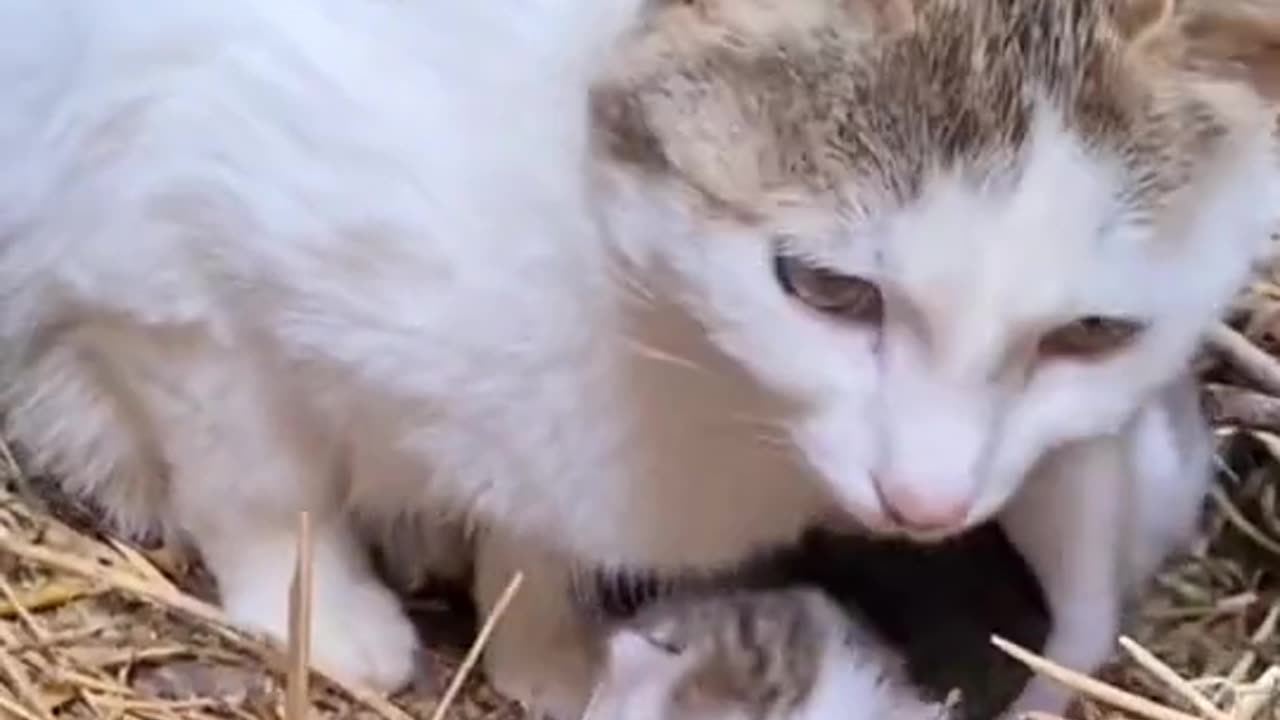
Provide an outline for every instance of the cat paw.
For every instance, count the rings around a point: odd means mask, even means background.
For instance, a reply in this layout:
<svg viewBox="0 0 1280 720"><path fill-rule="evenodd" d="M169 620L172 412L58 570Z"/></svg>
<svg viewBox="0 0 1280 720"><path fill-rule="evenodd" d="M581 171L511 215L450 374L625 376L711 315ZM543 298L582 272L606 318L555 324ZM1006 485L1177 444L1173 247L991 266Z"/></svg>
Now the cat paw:
<svg viewBox="0 0 1280 720"><path fill-rule="evenodd" d="M311 637L310 649L313 666L337 678L389 694L411 684L417 669L419 643L415 629L390 591L372 579L343 577L317 578L312 594ZM267 588L266 584L225 593L223 604L230 619L238 624L270 635L283 642L288 634L288 589L279 585Z"/></svg>
<svg viewBox="0 0 1280 720"><path fill-rule="evenodd" d="M388 693L402 689L411 684L418 666L419 645L416 630L390 592L381 586L365 585L344 590L341 597L329 597L323 606L318 603L313 610L312 651L315 665L338 677L354 680L375 690Z"/></svg>

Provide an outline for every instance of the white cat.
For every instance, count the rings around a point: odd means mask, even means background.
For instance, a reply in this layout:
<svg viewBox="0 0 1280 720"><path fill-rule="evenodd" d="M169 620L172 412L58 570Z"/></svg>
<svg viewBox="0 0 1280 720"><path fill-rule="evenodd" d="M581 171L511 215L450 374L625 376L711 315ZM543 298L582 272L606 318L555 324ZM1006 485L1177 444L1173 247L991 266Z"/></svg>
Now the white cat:
<svg viewBox="0 0 1280 720"><path fill-rule="evenodd" d="M687 297L719 346L800 408L788 424L792 438L847 512L871 529L929 540L998 516L1045 588L1054 623L1045 654L1089 672L1109 654L1124 603L1166 557L1189 541L1210 476L1211 443L1184 368L1200 335L1263 246L1278 215L1275 102L1280 96L1280 3L1041 3L840 3L826 7L867 11L860 20L821 19L822 30L804 40L792 14L734 13L712 2L670 11L618 64L623 90L597 92L615 157L640 157L616 182L635 202L632 218L677 217L642 246L678 277L666 294ZM1037 678L1011 709L1059 712L1068 698L1064 689ZM852 37L869 22L883 33L855 54L831 48L833 24ZM766 283L771 261L784 298Z"/></svg>
<svg viewBox="0 0 1280 720"><path fill-rule="evenodd" d="M156 0L0 2L0 378L7 431L70 491L91 494L125 531L159 526L194 541L211 568L231 619L283 635L297 510L309 507L316 519L314 657L326 668L389 690L411 678L416 642L413 630L352 539L351 509L365 516L438 508L510 517L514 507L530 509L514 526L561 539L574 518L562 507L608 460L587 442L566 453L576 431L609 438L598 392L574 409L578 388L608 380L579 375L579 359L603 343L604 331L581 306L608 287L583 164L587 156L587 85L618 28L632 21L638 0L435 2L296 0L177 4Z"/></svg>
<svg viewBox="0 0 1280 720"><path fill-rule="evenodd" d="M71 491L93 494L124 529L156 525L194 540L210 565L232 618L282 634L296 509L311 508L318 522L314 653L323 666L390 689L412 672L412 630L353 542L353 522L425 514L480 521L476 595L488 607L516 569L527 581L489 650L488 667L501 687L539 707L571 717L586 699L593 642L564 591L575 563L679 569L733 564L755 548L791 539L817 516L849 515L874 531L934 540L1001 513L1049 449L1117 432L1184 370L1200 334L1241 282L1267 236L1277 193L1272 77L1276 7L1236 0L1197 7L1145 0L1098 3L1045 0L836 0L656 2L636 21L636 0L455 3L304 0L178 5L151 0L0 2L0 366L7 431Z"/></svg>

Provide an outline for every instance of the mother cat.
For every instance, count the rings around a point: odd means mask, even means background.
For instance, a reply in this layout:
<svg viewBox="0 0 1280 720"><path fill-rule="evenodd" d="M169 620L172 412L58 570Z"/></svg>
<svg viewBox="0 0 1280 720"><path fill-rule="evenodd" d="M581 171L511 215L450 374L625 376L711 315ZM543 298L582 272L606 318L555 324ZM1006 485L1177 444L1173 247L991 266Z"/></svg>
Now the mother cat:
<svg viewBox="0 0 1280 720"><path fill-rule="evenodd" d="M566 598L573 564L677 569L719 567L835 514L879 532L929 540L953 534L1011 508L1022 518L1053 517L1052 533L1024 521L1045 586L1079 589L1059 610L1055 656L1094 663L1113 626L1117 522L1096 519L1099 506L1124 512L1128 470L1120 459L1019 504L1025 478L1070 442L1105 449L1181 379L1200 334L1239 285L1266 238L1276 198L1274 118L1277 9L1274 2L1121 0L689 0L637 8L637 0L520 1L246 0L186 4L149 0L0 0L0 370L7 431L70 490L91 495L127 531L156 527L194 541L216 576L233 619L282 634L296 509L318 516L314 653L325 667L391 689L412 673L413 632L356 545L356 527L420 515L479 523L478 600L490 604L514 569L529 573L524 592L488 654L501 687L544 709L570 717L585 698L592 638Z"/></svg>

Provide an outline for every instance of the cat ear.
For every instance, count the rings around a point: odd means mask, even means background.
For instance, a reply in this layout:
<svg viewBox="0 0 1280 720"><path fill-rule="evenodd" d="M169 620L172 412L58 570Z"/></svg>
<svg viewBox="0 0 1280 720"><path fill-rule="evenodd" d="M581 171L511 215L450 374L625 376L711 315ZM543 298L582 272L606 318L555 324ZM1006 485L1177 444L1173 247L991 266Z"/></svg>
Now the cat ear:
<svg viewBox="0 0 1280 720"><path fill-rule="evenodd" d="M671 159L661 139L672 133L700 131L704 126L727 127L744 124L735 94L710 78L700 60L709 53L733 54L756 43L767 46L769 37L787 34L816 34L833 26L871 37L907 31L915 24L917 0L657 0L647 5L648 13L621 45L613 62L598 79L591 96L590 116L597 144L606 157L631 170L662 177L689 158ZM742 175L744 168L729 168L725 174Z"/></svg>
<svg viewBox="0 0 1280 720"><path fill-rule="evenodd" d="M667 197L679 197L682 207L698 208L708 216L738 217L748 205L739 199L753 196L760 183L760 158L770 150L770 138L751 127L741 103L731 89L703 70L683 68L676 63L663 68L661 58L655 66L650 59L638 58L618 75L602 80L590 92L590 119L593 150L611 171L609 175L628 184L637 183L662 188ZM723 152L723 144L698 141L707 134L733 132L736 127L737 141L734 152Z"/></svg>
<svg viewBox="0 0 1280 720"><path fill-rule="evenodd" d="M1113 14L1119 34L1137 57L1168 67L1189 71L1218 80L1242 84L1268 102L1280 102L1280 0L1117 0Z"/></svg>
<svg viewBox="0 0 1280 720"><path fill-rule="evenodd" d="M1120 0L1115 7L1113 16L1118 31L1124 41L1129 43L1131 47L1144 48L1160 40L1173 30L1176 4L1175 0Z"/></svg>
<svg viewBox="0 0 1280 720"><path fill-rule="evenodd" d="M595 143L602 154L616 163L647 174L664 175L672 169L659 136L651 124L644 94L621 84L597 86L590 94L590 113Z"/></svg>
<svg viewBox="0 0 1280 720"><path fill-rule="evenodd" d="M1185 0L1179 24L1184 47L1184 64L1193 69L1224 80L1244 83L1265 100L1272 103L1280 103L1280 0Z"/></svg>

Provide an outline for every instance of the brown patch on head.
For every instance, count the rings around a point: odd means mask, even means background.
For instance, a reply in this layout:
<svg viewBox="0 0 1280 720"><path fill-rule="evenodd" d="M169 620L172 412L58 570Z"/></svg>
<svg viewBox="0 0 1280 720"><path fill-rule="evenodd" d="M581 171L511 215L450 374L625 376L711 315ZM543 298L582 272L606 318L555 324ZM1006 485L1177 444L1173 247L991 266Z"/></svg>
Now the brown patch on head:
<svg viewBox="0 0 1280 720"><path fill-rule="evenodd" d="M836 194L852 184L860 190L855 203L866 208L911 202L933 171L947 169L971 176L978 183L1001 182L1017 176L1038 110L1049 110L1087 148L1118 160L1128 177L1124 202L1135 212L1149 212L1190 181L1198 161L1224 138L1241 116L1221 106L1220 96L1200 91L1205 81L1236 83L1263 94L1279 89L1275 0L694 0L661 3L601 83L593 100L599 143L612 159L634 172L674 181L707 208L735 208L747 217L778 193ZM1243 7L1257 23L1241 21Z"/></svg>

